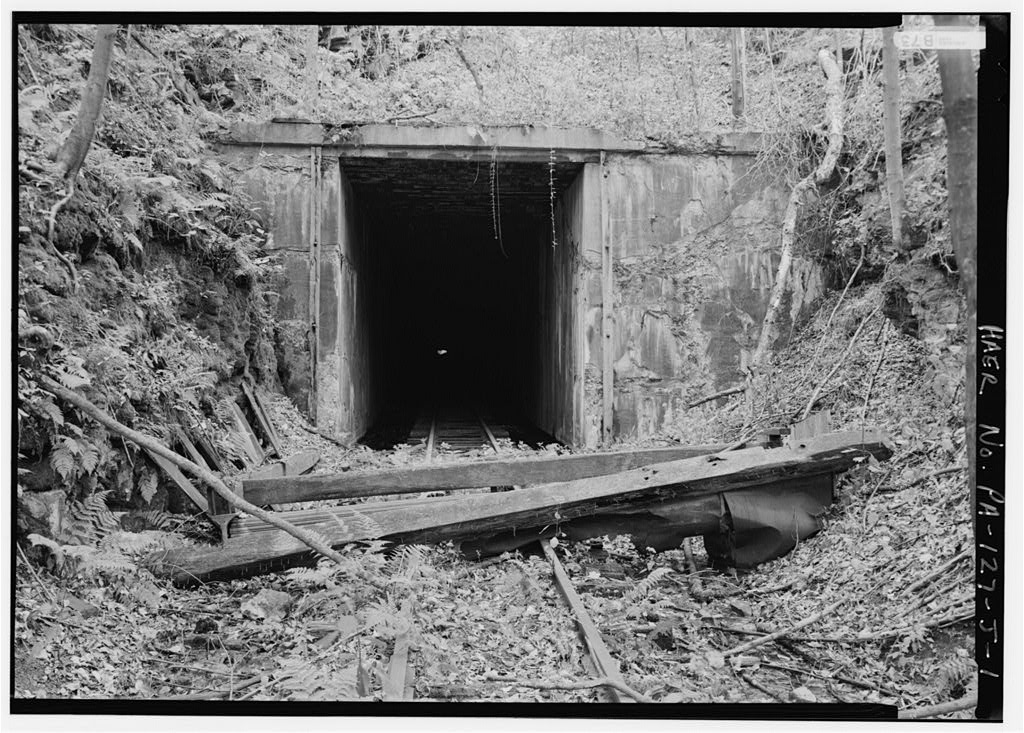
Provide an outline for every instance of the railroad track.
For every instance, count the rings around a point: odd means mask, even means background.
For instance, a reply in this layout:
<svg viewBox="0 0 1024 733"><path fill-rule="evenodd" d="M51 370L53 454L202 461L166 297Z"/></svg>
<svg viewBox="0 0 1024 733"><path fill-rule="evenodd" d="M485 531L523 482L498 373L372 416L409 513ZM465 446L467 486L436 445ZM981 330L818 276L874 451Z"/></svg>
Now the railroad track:
<svg viewBox="0 0 1024 733"><path fill-rule="evenodd" d="M437 447L443 444L450 450L457 452L467 452L485 447L498 451L498 438L508 438L507 429L476 409L460 406L443 405L423 412L417 420L410 434L410 444L425 440L427 448L426 463L433 460Z"/></svg>

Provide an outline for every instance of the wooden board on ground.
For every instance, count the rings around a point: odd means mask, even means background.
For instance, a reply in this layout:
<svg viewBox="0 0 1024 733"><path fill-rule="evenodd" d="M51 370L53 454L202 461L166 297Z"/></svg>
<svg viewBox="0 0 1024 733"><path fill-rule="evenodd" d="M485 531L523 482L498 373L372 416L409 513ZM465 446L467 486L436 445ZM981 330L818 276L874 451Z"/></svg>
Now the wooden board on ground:
<svg viewBox="0 0 1024 733"><path fill-rule="evenodd" d="M259 465L265 460L265 454L245 416L237 404L229 399L227 403L229 413L235 424L235 433L238 445L244 449L246 456L253 465Z"/></svg>
<svg viewBox="0 0 1024 733"><path fill-rule="evenodd" d="M196 488L177 466L161 456L147 449L145 449L149 456L196 505L199 509L205 513L209 513L209 507L207 499L200 490Z"/></svg>
<svg viewBox="0 0 1024 733"><path fill-rule="evenodd" d="M406 691L409 673L408 663L409 649L409 632L403 632L396 637L394 651L390 659L388 671L383 684L383 701L398 701L406 698Z"/></svg>
<svg viewBox="0 0 1024 733"><path fill-rule="evenodd" d="M322 455L317 451L305 451L253 471L245 476L246 480L273 478L288 476L296 476L309 472L319 461Z"/></svg>
<svg viewBox="0 0 1024 733"><path fill-rule="evenodd" d="M244 496L255 504L278 504L336 498L350 498L513 485L518 486L553 483L616 473L649 465L716 453L727 446L716 445L676 446L604 453L552 456L509 458L483 461L425 465L294 478L253 478L243 480Z"/></svg>
<svg viewBox="0 0 1024 733"><path fill-rule="evenodd" d="M575 591L571 581L547 540L542 540L540 544L551 565L556 584L573 613L579 632L580 637L584 644L590 659L599 677L605 677L626 686L617 662L611 655L600 634L599 630L590 617L583 602ZM633 702L632 699L619 693L616 689L609 687L606 692L612 702Z"/></svg>
<svg viewBox="0 0 1024 733"><path fill-rule="evenodd" d="M243 392L249 403L253 414L259 427L263 433L271 447L272 455L283 456L280 445L280 441L269 415L264 408L262 401L244 379L241 384Z"/></svg>
<svg viewBox="0 0 1024 733"><path fill-rule="evenodd" d="M205 468L211 468L206 460L188 436L184 431L179 430L175 434L180 447L185 450L188 458L198 465Z"/></svg>
<svg viewBox="0 0 1024 733"><path fill-rule="evenodd" d="M355 541L381 538L409 542L432 542L491 534L514 527L535 527L594 514L602 507L626 507L641 502L672 501L758 486L770 485L795 478L841 472L870 455L883 459L891 455L891 444L878 429L821 435L807 442L805 450L754 448L651 465L609 475L525 488L518 491L461 496L433 507L400 507L371 514L359 511L358 505L332 513L329 521L314 528L336 548ZM231 577L247 572L262 572L309 560L313 554L305 544L282 532L253 534L228 541L221 549L171 551L161 558L180 584Z"/></svg>
<svg viewBox="0 0 1024 733"><path fill-rule="evenodd" d="M800 442L828 432L830 419L830 413L827 409L810 415L804 419L792 424L790 431L790 441L794 446L798 446Z"/></svg>
<svg viewBox="0 0 1024 733"><path fill-rule="evenodd" d="M221 473L229 473L227 462L210 440L205 435L199 434L195 434L195 446L202 451L212 469Z"/></svg>

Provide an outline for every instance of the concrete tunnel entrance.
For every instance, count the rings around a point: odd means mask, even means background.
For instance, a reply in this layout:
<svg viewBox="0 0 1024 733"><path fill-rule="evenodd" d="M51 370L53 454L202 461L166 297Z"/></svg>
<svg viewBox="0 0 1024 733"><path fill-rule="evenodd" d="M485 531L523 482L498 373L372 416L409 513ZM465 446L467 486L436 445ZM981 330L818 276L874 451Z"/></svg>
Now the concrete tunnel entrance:
<svg viewBox="0 0 1024 733"><path fill-rule="evenodd" d="M486 152L475 160L340 157L338 168L342 226L346 232L336 263L329 247L321 252L317 423L339 424L374 449L425 439L430 421L451 425L449 437L438 431L438 438L456 447L462 425L484 419L496 436L534 444L555 440L579 444L583 338L579 325L580 249L584 217L584 162L511 161ZM334 269L342 287L325 287L332 278Z"/></svg>

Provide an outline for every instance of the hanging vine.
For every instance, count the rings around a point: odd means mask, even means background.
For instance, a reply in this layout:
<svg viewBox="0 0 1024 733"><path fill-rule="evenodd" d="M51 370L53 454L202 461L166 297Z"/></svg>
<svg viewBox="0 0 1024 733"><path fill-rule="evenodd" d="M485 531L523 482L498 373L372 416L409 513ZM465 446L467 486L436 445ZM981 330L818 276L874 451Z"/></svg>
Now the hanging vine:
<svg viewBox="0 0 1024 733"><path fill-rule="evenodd" d="M507 258L507 253L504 251L501 224L500 201L500 183L498 175L497 148L493 147L490 165L490 185L492 216L492 226L495 240L498 241L502 254Z"/></svg>
<svg viewBox="0 0 1024 733"><path fill-rule="evenodd" d="M551 230L551 244L553 248L558 246L554 208L555 202L555 151L553 147L549 153L549 196L550 208Z"/></svg>

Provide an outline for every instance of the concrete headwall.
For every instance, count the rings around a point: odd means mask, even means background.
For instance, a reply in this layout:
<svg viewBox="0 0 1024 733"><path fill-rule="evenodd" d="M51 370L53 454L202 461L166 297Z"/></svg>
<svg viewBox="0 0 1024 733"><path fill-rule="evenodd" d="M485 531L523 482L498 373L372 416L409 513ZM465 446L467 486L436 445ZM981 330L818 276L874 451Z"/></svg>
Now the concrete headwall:
<svg viewBox="0 0 1024 733"><path fill-rule="evenodd" d="M278 330L275 336L280 378L286 394L309 416L315 410L313 386L311 296L312 230L313 215L310 154L307 148L282 147L228 147L221 151L221 160L227 169L234 171L236 181L252 199L253 206L268 234L266 248L276 260L278 272L271 289L277 293Z"/></svg>
<svg viewBox="0 0 1024 733"><path fill-rule="evenodd" d="M739 382L757 339L778 264L778 240L789 189L780 181L764 179L753 170L757 137L725 136L670 153L606 146L604 138L583 135L571 150L558 152L582 165L582 171L555 204L554 225L558 247L550 247L550 226L536 233L540 257L524 269L522 293L538 321L521 325L532 332L523 342L533 353L522 363L529 380L526 407L541 428L569 444L594 446L601 440L604 362L602 248L607 240L612 252L611 302L614 324L612 340L614 436L619 439L642 438L664 430L688 403ZM237 132L222 151L223 160L251 196L270 236L267 246L279 261L277 350L281 381L288 396L324 429L361 436L373 414L374 349L381 344L370 336L386 294L370 292L376 266L375 251L351 186L338 166L337 154L368 156L405 155L427 160L450 151L429 145L456 135L468 158L488 159L496 149L459 129L369 130L379 137L336 142L321 126L269 124ZM793 324L823 292L822 276L815 264L796 258L776 339L788 339ZM519 130L514 147L502 152L511 159L546 161L551 148L531 138L537 132ZM317 151L323 152L315 186L310 176ZM603 167L598 161L602 147L607 151Z"/></svg>
<svg viewBox="0 0 1024 733"><path fill-rule="evenodd" d="M778 263L778 241L788 192L781 183L757 177L751 170L754 154L696 155L609 156L606 165L605 195L608 227L614 259L614 427L617 438L642 438L658 432L689 402L739 382L759 334ZM784 304L785 313L777 337L787 338L793 321L822 292L822 274L810 263L797 259L792 276L793 294ZM600 270L588 266L587 370L601 372L601 301ZM588 247L589 259L599 258L599 252Z"/></svg>
<svg viewBox="0 0 1024 733"><path fill-rule="evenodd" d="M373 398L370 339L371 318L370 305L370 254L364 224L359 216L354 193L337 160L324 158L322 165L321 193L323 202L320 250L317 392L317 426L337 434L364 435L372 418Z"/></svg>

